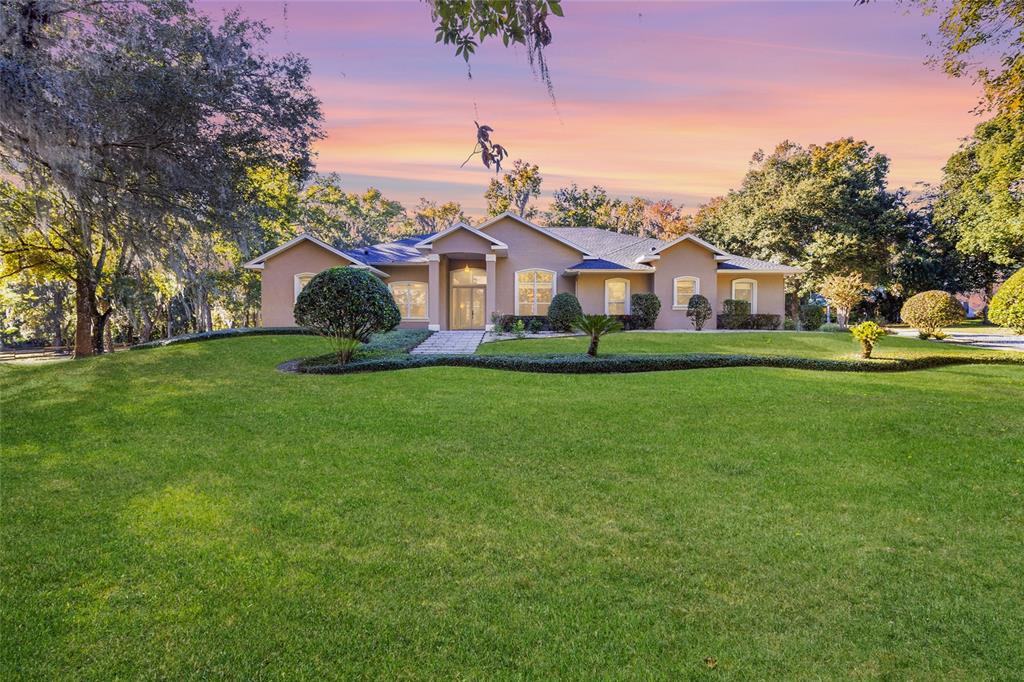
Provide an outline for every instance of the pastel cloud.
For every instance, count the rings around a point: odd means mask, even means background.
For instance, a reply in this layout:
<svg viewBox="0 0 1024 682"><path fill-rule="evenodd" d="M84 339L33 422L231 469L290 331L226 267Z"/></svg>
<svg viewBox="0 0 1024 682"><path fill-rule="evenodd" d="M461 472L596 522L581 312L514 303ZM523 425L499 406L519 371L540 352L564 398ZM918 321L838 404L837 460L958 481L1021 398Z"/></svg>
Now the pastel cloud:
<svg viewBox="0 0 1024 682"><path fill-rule="evenodd" d="M555 40L548 54L558 100L553 106L542 85L531 76L523 51L485 45L472 62L473 79L448 47L435 45L427 9L420 3L277 3L244 3L244 13L263 18L276 28L270 49L299 51L311 58L314 86L324 105L327 138L318 146L320 170L341 172L355 190L370 183L410 205L421 195L462 201L473 213L482 213L482 193L491 175L476 162L458 167L473 145L473 119L487 122L513 155L541 165L547 192L570 182L604 184L611 192L684 200L691 208L739 183L752 153L788 138L804 144L849 136L865 139L892 158L892 185L938 180L943 162L977 121L969 112L978 97L968 82L950 80L922 65L927 49L919 37L935 20L900 13L888 4L853 7L851 3L744 3L566 4L568 16L554 24ZM212 14L222 6L204 4Z"/></svg>

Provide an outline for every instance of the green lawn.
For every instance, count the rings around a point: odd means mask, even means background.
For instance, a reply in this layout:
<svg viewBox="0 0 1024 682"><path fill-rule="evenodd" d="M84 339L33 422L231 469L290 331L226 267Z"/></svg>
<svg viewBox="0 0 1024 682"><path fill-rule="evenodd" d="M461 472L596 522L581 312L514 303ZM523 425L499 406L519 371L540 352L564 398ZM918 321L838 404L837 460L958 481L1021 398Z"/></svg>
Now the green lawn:
<svg viewBox="0 0 1024 682"><path fill-rule="evenodd" d="M602 338L599 349L600 354L619 354L726 353L779 355L816 358L843 359L859 358L860 346L850 333L799 332L669 333L646 332L614 333ZM581 336L533 339L519 339L482 344L476 351L480 354L538 354L585 353L590 339ZM977 348L887 335L880 340L872 357L879 358L909 358L927 355L954 355L980 352Z"/></svg>
<svg viewBox="0 0 1024 682"><path fill-rule="evenodd" d="M1019 679L1024 656L1024 369L980 364L889 375L744 368L623 375L545 375L443 367L342 377L277 373L277 362L326 351L317 338L269 336L212 341L43 366L0 367L2 406L2 678L408 678ZM790 353L830 353L843 337L776 335L769 343ZM677 349L713 336L650 336ZM636 334L608 338L607 349L622 352Z"/></svg>

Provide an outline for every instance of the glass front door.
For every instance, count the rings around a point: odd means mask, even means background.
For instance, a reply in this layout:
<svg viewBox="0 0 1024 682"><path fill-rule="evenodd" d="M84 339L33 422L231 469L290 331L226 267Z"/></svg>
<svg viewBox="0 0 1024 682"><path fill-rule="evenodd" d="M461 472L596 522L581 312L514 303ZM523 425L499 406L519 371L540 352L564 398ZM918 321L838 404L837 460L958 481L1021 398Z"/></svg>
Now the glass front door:
<svg viewBox="0 0 1024 682"><path fill-rule="evenodd" d="M450 276L450 323L449 328L454 330L467 329L485 329L485 296L487 282L486 271L482 268L467 266L461 268L453 269Z"/></svg>
<svg viewBox="0 0 1024 682"><path fill-rule="evenodd" d="M466 329L483 329L485 325L484 315L485 307L485 287L453 287L451 292L452 296L451 329L455 330Z"/></svg>

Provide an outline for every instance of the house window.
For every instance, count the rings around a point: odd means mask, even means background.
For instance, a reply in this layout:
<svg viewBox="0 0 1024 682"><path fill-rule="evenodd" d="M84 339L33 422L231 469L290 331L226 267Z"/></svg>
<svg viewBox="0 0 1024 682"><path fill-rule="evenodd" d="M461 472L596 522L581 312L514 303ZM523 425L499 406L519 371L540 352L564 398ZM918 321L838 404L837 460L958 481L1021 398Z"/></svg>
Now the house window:
<svg viewBox="0 0 1024 682"><path fill-rule="evenodd" d="M428 286L426 282L392 282L389 287L401 314L402 320L427 320L427 294Z"/></svg>
<svg viewBox="0 0 1024 682"><path fill-rule="evenodd" d="M317 273L299 273L294 276L294 299L297 303L298 296L303 289L315 275Z"/></svg>
<svg viewBox="0 0 1024 682"><path fill-rule="evenodd" d="M516 271L516 291L515 302L517 315L546 315L555 292L555 273L549 270L539 269Z"/></svg>
<svg viewBox="0 0 1024 682"><path fill-rule="evenodd" d="M605 280L605 314L610 315L625 315L629 314L629 297L630 285L628 280L619 278Z"/></svg>
<svg viewBox="0 0 1024 682"><path fill-rule="evenodd" d="M732 282L732 298L747 301L750 305L751 313L756 313L757 305L757 281L750 279L737 279Z"/></svg>
<svg viewBox="0 0 1024 682"><path fill-rule="evenodd" d="M700 283L699 278L688 276L674 278L674 289L673 308L678 309L686 309L692 296L700 293Z"/></svg>

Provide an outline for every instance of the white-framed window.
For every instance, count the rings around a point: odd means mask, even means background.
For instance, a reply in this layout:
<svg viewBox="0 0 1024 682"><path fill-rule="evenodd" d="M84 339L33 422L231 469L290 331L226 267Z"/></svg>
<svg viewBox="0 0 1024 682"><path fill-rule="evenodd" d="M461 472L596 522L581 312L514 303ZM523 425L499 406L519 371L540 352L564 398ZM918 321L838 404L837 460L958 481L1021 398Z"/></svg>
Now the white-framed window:
<svg viewBox="0 0 1024 682"><path fill-rule="evenodd" d="M297 301L299 294L302 290L317 273L299 273L294 276L294 301Z"/></svg>
<svg viewBox="0 0 1024 682"><path fill-rule="evenodd" d="M605 281L605 315L625 315L629 314L630 284L627 279L621 278L613 278Z"/></svg>
<svg viewBox="0 0 1024 682"><path fill-rule="evenodd" d="M757 284L756 280L750 279L737 279L732 281L732 299L743 300L749 302L752 315L757 312Z"/></svg>
<svg viewBox="0 0 1024 682"><path fill-rule="evenodd" d="M402 320L428 320L427 302L428 298L428 286L427 282L405 281L389 283L389 288L400 311Z"/></svg>
<svg viewBox="0 0 1024 682"><path fill-rule="evenodd" d="M674 277L673 284L673 309L686 309L692 296L700 293L700 282L699 278L688 276Z"/></svg>
<svg viewBox="0 0 1024 682"><path fill-rule="evenodd" d="M546 315L555 292L555 271L543 269L529 269L516 271L515 307L517 315Z"/></svg>

